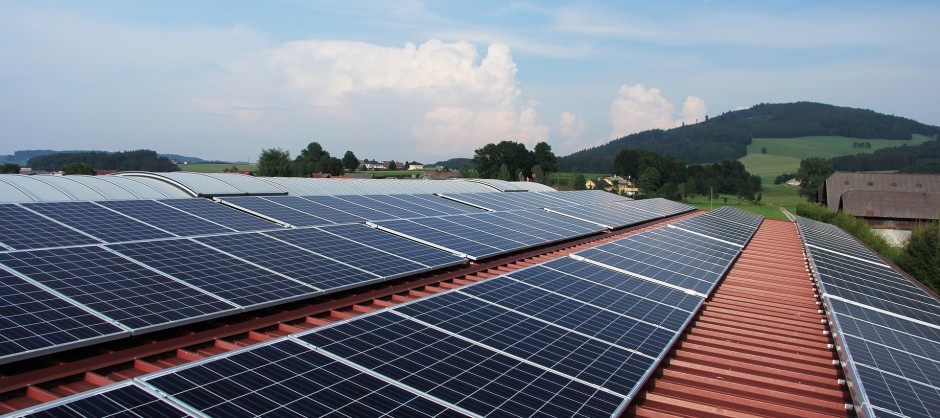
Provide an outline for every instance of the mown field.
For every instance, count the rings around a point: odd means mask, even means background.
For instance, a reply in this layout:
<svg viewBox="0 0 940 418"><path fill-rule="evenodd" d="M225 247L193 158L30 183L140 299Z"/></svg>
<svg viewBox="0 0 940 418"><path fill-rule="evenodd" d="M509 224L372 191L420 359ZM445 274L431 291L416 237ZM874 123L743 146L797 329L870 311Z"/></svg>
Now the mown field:
<svg viewBox="0 0 940 418"><path fill-rule="evenodd" d="M740 159L750 173L760 175L764 184L772 184L775 177L784 173L794 173L798 170L801 159L811 157L831 158L844 155L852 155L862 153L870 153L881 148L896 147L905 144L909 146L917 145L934 138L921 135L915 135L909 140L862 139L833 136L817 136L794 138L755 138L747 148L748 154ZM852 146L857 142L871 143L871 148L856 148ZM766 154L760 151L766 147Z"/></svg>

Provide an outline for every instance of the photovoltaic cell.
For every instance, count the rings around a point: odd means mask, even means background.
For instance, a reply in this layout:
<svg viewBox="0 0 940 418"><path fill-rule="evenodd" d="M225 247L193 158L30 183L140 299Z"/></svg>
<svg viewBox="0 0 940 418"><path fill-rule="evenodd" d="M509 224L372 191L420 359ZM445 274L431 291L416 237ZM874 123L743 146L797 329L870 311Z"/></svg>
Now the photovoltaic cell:
<svg viewBox="0 0 940 418"><path fill-rule="evenodd" d="M290 340L281 340L271 344L267 344L240 351L235 354L212 359L143 379L147 382L172 398L210 416L352 416L429 417L462 415L445 407L341 363Z"/></svg>
<svg viewBox="0 0 940 418"><path fill-rule="evenodd" d="M389 312L384 312L334 326L317 329L298 338L319 348L432 396L480 415L501 414L523 416L543 415L564 416L612 416L624 400L622 397L494 351L427 327Z"/></svg>
<svg viewBox="0 0 940 418"><path fill-rule="evenodd" d="M358 222L366 220L395 219L399 217L394 213L389 213L358 204L350 200L344 199L348 196L308 196L303 198L322 206L333 208L343 213L359 218Z"/></svg>
<svg viewBox="0 0 940 418"><path fill-rule="evenodd" d="M426 266L411 261L388 252L331 234L318 229L295 229L270 232L265 234L332 259L364 270L384 278L396 277L427 270Z"/></svg>
<svg viewBox="0 0 940 418"><path fill-rule="evenodd" d="M576 255L587 260L653 279L682 288L692 290L702 294L708 294L713 286L721 278L713 273L691 266L682 264L673 260L645 253L635 253L629 246L607 244L580 251Z"/></svg>
<svg viewBox="0 0 940 418"><path fill-rule="evenodd" d="M319 290L263 269L212 249L188 239L118 244L109 247L114 250L176 278L220 297L242 307L255 308L311 296Z"/></svg>
<svg viewBox="0 0 940 418"><path fill-rule="evenodd" d="M635 353L520 314L498 306L472 298L459 292L451 292L434 298L426 299L400 307L396 311L495 350L509 354L624 395L631 392L654 362L653 358Z"/></svg>
<svg viewBox="0 0 940 418"><path fill-rule="evenodd" d="M502 249L466 238L456 234L447 232L409 220L394 220L375 223L379 227L407 237L429 243L455 253L465 254L476 259L494 255L504 252Z"/></svg>
<svg viewBox="0 0 940 418"><path fill-rule="evenodd" d="M187 236L230 232L234 231L233 229L201 219L153 200L126 200L122 201L107 201L97 202L101 205L133 218L180 236Z"/></svg>
<svg viewBox="0 0 940 418"><path fill-rule="evenodd" d="M107 242L118 242L173 237L173 235L114 212L91 202L50 202L48 203L34 203L22 204L26 207L74 228Z"/></svg>
<svg viewBox="0 0 940 418"><path fill-rule="evenodd" d="M438 196L427 194L419 194L417 195L392 195L395 197L404 200L413 202L431 207L438 210L447 212L448 214L480 213L484 210L457 202Z"/></svg>
<svg viewBox="0 0 940 418"><path fill-rule="evenodd" d="M110 337L117 337L128 332L74 305L43 289L0 268L0 329L0 363L74 346L79 343L99 340Z"/></svg>
<svg viewBox="0 0 940 418"><path fill-rule="evenodd" d="M123 385L111 386L105 389L85 394L79 397L69 399L64 402L56 402L34 411L30 411L22 416L38 418L53 418L72 417L76 418L95 417L187 417L191 416L159 398L155 395L133 384L128 383Z"/></svg>
<svg viewBox="0 0 940 418"><path fill-rule="evenodd" d="M280 222L295 226L311 226L332 224L333 222L327 220L316 216L308 212L298 210L264 197L254 196L246 196L244 197L232 197L219 199L224 203L230 205L274 219ZM280 199L281 203L289 201L284 199ZM292 199L302 200L302 199L294 197Z"/></svg>
<svg viewBox="0 0 940 418"><path fill-rule="evenodd" d="M427 216L439 216L452 214L453 210L446 210L447 207L439 205L436 209L429 201L418 199L408 199L403 197L409 195L369 195L362 197L382 203L394 207L404 209L415 214L410 217Z"/></svg>
<svg viewBox="0 0 940 418"><path fill-rule="evenodd" d="M636 318L551 293L543 289L530 286L506 277L498 277L460 290L460 292L468 294L498 305L616 345L637 351L655 357L667 347L674 336L675 332L651 323L642 322Z"/></svg>
<svg viewBox="0 0 940 418"><path fill-rule="evenodd" d="M258 233L252 233L196 238L201 242L225 252L257 264L322 290L329 291L367 283L377 280L379 276L335 261Z"/></svg>
<svg viewBox="0 0 940 418"><path fill-rule="evenodd" d="M391 253L414 262L430 267L442 267L466 263L466 259L454 255L398 236L359 224L348 224L318 228L324 231L359 243L366 244L372 247L383 249Z"/></svg>
<svg viewBox="0 0 940 418"><path fill-rule="evenodd" d="M191 199L173 199L159 200L160 203L212 221L237 231L254 231L274 229L279 229L280 226L271 222L221 204L202 198L193 198Z"/></svg>
<svg viewBox="0 0 940 418"><path fill-rule="evenodd" d="M0 209L0 243L14 249L28 249L100 243L100 241L76 231L68 228L14 204L1 204Z"/></svg>
<svg viewBox="0 0 940 418"><path fill-rule="evenodd" d="M172 279L140 266L101 247L73 247L69 248L0 253L0 262L78 302L133 329L141 329L185 323L234 312L235 307L189 287Z"/></svg>
<svg viewBox="0 0 940 418"><path fill-rule="evenodd" d="M363 196L357 195L344 195L340 196L335 196L336 199L374 211L384 213L383 217L367 217L368 220L393 219L421 217L426 216L418 212L412 211L405 207L390 203L385 199L383 199L384 195Z"/></svg>
<svg viewBox="0 0 940 418"><path fill-rule="evenodd" d="M756 228L746 226L727 220L712 216L699 215L691 218L684 219L673 224L672 225L686 230L722 240L744 246L756 230Z"/></svg>

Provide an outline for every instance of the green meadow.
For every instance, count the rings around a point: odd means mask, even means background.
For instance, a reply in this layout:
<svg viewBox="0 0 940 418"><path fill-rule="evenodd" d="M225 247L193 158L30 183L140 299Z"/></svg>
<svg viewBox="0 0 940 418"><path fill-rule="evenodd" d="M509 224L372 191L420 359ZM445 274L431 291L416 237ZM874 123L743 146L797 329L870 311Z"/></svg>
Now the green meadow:
<svg viewBox="0 0 940 418"><path fill-rule="evenodd" d="M194 163L192 164L178 164L178 167L183 171L202 173L222 173L226 169L234 166L238 168L238 171L254 171L258 168L256 164L228 164L206 163Z"/></svg>

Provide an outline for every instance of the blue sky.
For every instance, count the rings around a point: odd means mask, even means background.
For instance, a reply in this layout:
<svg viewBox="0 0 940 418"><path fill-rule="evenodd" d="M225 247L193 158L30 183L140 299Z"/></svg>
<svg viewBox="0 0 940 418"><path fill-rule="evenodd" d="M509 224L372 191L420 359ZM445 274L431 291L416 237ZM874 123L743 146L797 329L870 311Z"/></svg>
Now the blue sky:
<svg viewBox="0 0 940 418"><path fill-rule="evenodd" d="M255 160L263 148L282 148L294 154L313 140L338 157L350 149L360 158L431 161L468 156L486 143L512 139L531 146L547 140L559 156L650 128L667 128L760 103L811 101L876 110L940 126L940 2L798 1L552 1L548 2L436 1L31 1L5 0L0 9L0 155L23 149L95 149L112 151L143 149L224 160Z"/></svg>

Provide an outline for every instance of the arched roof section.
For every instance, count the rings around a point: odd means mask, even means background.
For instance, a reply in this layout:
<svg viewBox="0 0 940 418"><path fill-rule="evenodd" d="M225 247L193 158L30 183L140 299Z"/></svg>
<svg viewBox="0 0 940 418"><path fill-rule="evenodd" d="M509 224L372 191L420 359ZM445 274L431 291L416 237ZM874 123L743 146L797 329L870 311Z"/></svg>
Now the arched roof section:
<svg viewBox="0 0 940 418"><path fill-rule="evenodd" d="M0 180L25 194L33 201L43 202L50 201L66 201L75 200L75 198L64 191L48 183L39 180L40 175L33 175L8 174L0 176ZM51 176L41 176L44 177L53 177Z"/></svg>
<svg viewBox="0 0 940 418"><path fill-rule="evenodd" d="M234 173L206 173L202 175L211 177L224 182L233 186L247 194L256 195L262 195L283 194L287 192L270 183L263 181L256 177L249 175Z"/></svg>
<svg viewBox="0 0 940 418"><path fill-rule="evenodd" d="M513 186L518 188L527 190L531 192L552 192L557 191L549 186L542 184L534 182L512 182Z"/></svg>
<svg viewBox="0 0 940 418"><path fill-rule="evenodd" d="M79 199L82 200L119 200L140 199L140 196L130 191L115 184L102 180L95 176L79 175L70 175L61 178L68 181L78 183L96 191L101 197L94 199Z"/></svg>
<svg viewBox="0 0 940 418"><path fill-rule="evenodd" d="M0 175L0 202L4 203L21 202L33 202L37 200L34 197L24 190L9 182L4 180L10 175Z"/></svg>
<svg viewBox="0 0 940 418"><path fill-rule="evenodd" d="M469 181L478 183L483 184L499 191L505 192L510 191L526 191L527 189L519 187L516 183L511 182L502 180L492 179L473 179Z"/></svg>
<svg viewBox="0 0 940 418"><path fill-rule="evenodd" d="M157 180L176 187L191 196L204 196L208 197L223 196L262 195L277 195L287 193L270 184L249 176L238 174L179 172L160 173L139 172L125 172L117 175L137 179L144 179Z"/></svg>
<svg viewBox="0 0 940 418"><path fill-rule="evenodd" d="M105 176L97 176L88 178L99 182L111 184L126 190L142 199L184 198L193 197L182 190L162 182L144 181L144 178L130 178L111 175Z"/></svg>

